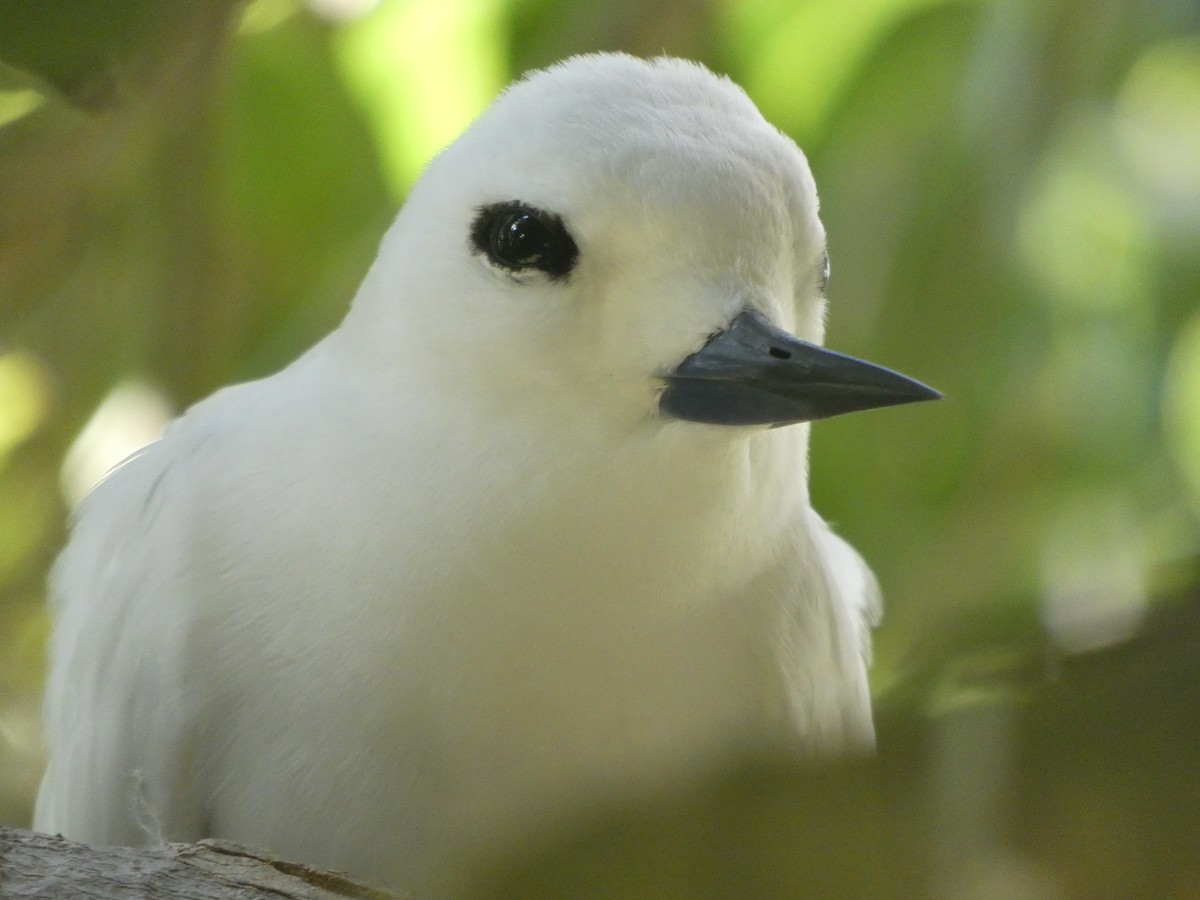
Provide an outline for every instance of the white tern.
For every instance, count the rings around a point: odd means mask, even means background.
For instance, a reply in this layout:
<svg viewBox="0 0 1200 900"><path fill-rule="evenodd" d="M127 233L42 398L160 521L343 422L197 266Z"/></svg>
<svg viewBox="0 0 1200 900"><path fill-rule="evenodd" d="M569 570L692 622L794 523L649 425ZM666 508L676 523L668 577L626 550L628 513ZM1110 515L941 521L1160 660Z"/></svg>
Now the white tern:
<svg viewBox="0 0 1200 900"><path fill-rule="evenodd" d="M890 371L821 348L828 256L807 160L735 84L692 62L602 54L578 57L521 79L430 164L396 218L342 325L279 374L222 390L185 412L158 441L121 464L81 505L50 582L56 621L46 708L48 767L37 802L36 828L107 846L219 836L425 896L455 896L474 868L592 804L662 789L738 750L780 748L819 757L870 750L874 738L865 666L877 589L867 566L809 507L806 422L839 413L933 398L937 392Z"/></svg>

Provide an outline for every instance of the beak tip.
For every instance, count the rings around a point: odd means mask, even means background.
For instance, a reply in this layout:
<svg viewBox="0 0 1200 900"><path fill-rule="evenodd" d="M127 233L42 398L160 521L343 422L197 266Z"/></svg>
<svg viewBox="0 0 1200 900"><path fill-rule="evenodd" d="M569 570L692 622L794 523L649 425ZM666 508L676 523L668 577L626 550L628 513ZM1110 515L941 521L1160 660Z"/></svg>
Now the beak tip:
<svg viewBox="0 0 1200 900"><path fill-rule="evenodd" d="M867 409L927 402L943 399L944 395L939 391L921 382L895 372L887 371L888 380L896 379L884 388L880 394L873 398L862 396L863 406L847 409L844 411L862 411ZM833 411L834 416L842 411Z"/></svg>
<svg viewBox="0 0 1200 900"><path fill-rule="evenodd" d="M917 389L914 394L911 402L924 402L944 399L944 394L936 389L922 383L914 381L914 385Z"/></svg>

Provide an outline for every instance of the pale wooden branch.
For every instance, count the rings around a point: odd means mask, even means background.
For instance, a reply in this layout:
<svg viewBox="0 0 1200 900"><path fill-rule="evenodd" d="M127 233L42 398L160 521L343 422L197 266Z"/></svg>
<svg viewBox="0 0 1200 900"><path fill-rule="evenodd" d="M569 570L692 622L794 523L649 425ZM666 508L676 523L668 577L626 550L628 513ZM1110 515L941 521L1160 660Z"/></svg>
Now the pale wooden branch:
<svg viewBox="0 0 1200 900"><path fill-rule="evenodd" d="M94 848L58 837L0 826L0 900L19 898L101 898L115 900L295 900L398 900L398 896L357 883L337 874L270 857L263 852L224 841L203 841L197 844L169 844L132 848Z"/></svg>

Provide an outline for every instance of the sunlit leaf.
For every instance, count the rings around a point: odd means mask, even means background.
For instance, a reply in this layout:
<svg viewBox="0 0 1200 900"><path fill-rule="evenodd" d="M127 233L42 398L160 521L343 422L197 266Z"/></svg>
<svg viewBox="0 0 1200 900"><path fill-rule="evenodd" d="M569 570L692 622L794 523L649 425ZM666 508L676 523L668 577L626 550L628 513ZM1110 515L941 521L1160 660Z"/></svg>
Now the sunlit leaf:
<svg viewBox="0 0 1200 900"><path fill-rule="evenodd" d="M502 33L504 4L496 0L446 0L435 4L412 0L385 0L373 13L344 27L337 37L338 61L347 83L368 115L394 196L402 199L428 159L453 139L495 95L507 80Z"/></svg>

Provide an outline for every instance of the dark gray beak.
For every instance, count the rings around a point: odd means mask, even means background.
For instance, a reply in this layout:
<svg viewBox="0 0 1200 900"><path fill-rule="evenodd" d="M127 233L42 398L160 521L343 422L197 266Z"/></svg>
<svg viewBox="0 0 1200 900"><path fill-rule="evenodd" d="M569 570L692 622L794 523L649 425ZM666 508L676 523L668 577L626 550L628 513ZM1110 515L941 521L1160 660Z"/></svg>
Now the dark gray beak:
<svg viewBox="0 0 1200 900"><path fill-rule="evenodd" d="M727 425L788 425L868 409L938 399L941 393L894 371L811 344L775 327L759 312L747 309L736 316L725 330L714 335L702 349L688 357L666 377L667 386L660 399L660 411L669 416L690 421Z"/></svg>

